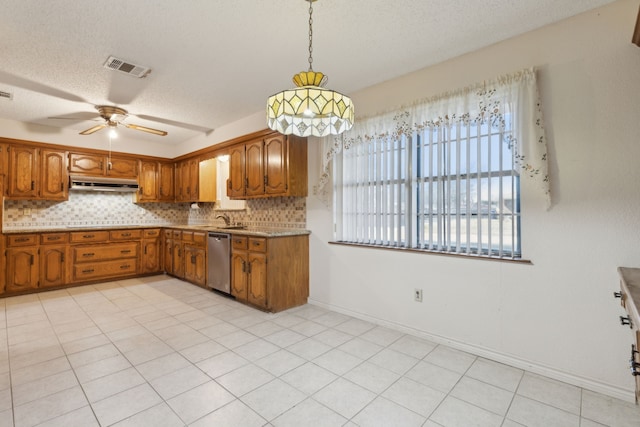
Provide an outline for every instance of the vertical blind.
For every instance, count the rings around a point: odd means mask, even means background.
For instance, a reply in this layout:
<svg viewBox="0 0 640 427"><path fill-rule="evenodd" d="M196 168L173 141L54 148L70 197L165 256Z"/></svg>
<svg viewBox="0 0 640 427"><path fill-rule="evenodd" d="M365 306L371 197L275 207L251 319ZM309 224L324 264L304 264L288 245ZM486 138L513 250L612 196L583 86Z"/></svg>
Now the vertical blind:
<svg viewBox="0 0 640 427"><path fill-rule="evenodd" d="M544 193L548 196L548 179L546 175L546 147L536 90L531 90L533 70L525 71L495 82L495 87L480 86L419 103L410 108L367 120L359 129L328 145L326 159L333 161L334 207L337 241L394 247L413 248L433 251L504 258L521 258L520 176L539 180ZM523 94L520 86L524 83L527 87Z"/></svg>

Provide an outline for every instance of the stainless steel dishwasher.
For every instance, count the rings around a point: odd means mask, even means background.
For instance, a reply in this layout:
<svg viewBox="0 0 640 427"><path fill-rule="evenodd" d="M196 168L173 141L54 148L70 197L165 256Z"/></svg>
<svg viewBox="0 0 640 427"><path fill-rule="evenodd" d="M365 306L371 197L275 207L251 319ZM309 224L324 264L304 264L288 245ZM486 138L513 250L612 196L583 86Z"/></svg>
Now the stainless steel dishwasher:
<svg viewBox="0 0 640 427"><path fill-rule="evenodd" d="M231 273L230 269L231 265L230 261L231 255L230 235L222 233L209 232L208 237L208 269L207 286L215 290L228 294L230 294L231 288L230 279Z"/></svg>

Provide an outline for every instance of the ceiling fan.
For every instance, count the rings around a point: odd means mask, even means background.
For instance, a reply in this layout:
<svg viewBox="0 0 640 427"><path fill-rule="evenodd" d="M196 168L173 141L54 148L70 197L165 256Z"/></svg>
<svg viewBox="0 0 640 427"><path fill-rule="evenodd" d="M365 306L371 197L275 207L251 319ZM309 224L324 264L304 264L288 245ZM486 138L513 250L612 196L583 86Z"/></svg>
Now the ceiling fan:
<svg viewBox="0 0 640 427"><path fill-rule="evenodd" d="M159 130L143 126L127 123L123 123L123 120L128 116L128 112L124 109L116 106L111 106L99 105L95 107L98 111L101 118L105 120L105 123L100 124L80 132L81 135L89 135L107 127L114 129L119 125L125 126L127 128L141 131L161 136L167 135L166 131Z"/></svg>

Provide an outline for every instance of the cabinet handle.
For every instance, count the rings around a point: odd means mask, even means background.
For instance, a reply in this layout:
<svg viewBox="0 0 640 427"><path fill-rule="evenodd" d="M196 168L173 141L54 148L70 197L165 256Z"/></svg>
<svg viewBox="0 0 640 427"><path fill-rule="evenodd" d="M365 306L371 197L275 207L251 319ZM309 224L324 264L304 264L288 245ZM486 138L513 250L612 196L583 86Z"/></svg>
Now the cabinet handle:
<svg viewBox="0 0 640 427"><path fill-rule="evenodd" d="M131 253L131 250L121 250L121 254L126 254Z"/></svg>
<svg viewBox="0 0 640 427"><path fill-rule="evenodd" d="M264 185L267 186L268 186L268 177L266 174L264 177Z"/></svg>
<svg viewBox="0 0 640 427"><path fill-rule="evenodd" d="M248 262L247 265L247 273L250 274L251 274L252 270L252 262Z"/></svg>
<svg viewBox="0 0 640 427"><path fill-rule="evenodd" d="M143 187L141 187L143 186L139 187L139 190L140 194L143 194Z"/></svg>
<svg viewBox="0 0 640 427"><path fill-rule="evenodd" d="M85 257L92 257L96 254L94 253L83 253L82 256Z"/></svg>
<svg viewBox="0 0 640 427"><path fill-rule="evenodd" d="M620 321L621 325L629 325L630 328L633 328L632 322L630 317L628 316L626 317L620 316Z"/></svg>
<svg viewBox="0 0 640 427"><path fill-rule="evenodd" d="M639 353L636 349L635 345L633 343L631 346L631 354L629 362L630 364L631 374L634 376L638 376L640 375L640 371L636 369L640 367L640 363L636 362L635 357L635 355Z"/></svg>
<svg viewBox="0 0 640 427"><path fill-rule="evenodd" d="M17 243L21 242L25 242L29 241L29 238L23 237L21 238L16 238L15 241Z"/></svg>
<svg viewBox="0 0 640 427"><path fill-rule="evenodd" d="M245 188L248 188L249 186L249 181L247 176L245 179Z"/></svg>
<svg viewBox="0 0 640 427"><path fill-rule="evenodd" d="M231 180L227 180L228 185L228 189L232 189L232 182Z"/></svg>
<svg viewBox="0 0 640 427"><path fill-rule="evenodd" d="M60 191L64 191L64 183L61 182L60 187Z"/></svg>
<svg viewBox="0 0 640 427"><path fill-rule="evenodd" d="M122 233L121 236L124 237L130 237L131 235L131 233Z"/></svg>
<svg viewBox="0 0 640 427"><path fill-rule="evenodd" d="M144 249L144 253L146 256L147 252L147 246L145 246Z"/></svg>
<svg viewBox="0 0 640 427"><path fill-rule="evenodd" d="M90 239L95 237L95 235L91 234L88 234L81 236L86 239Z"/></svg>
<svg viewBox="0 0 640 427"><path fill-rule="evenodd" d="M255 246L260 246L261 244L260 242L254 241L253 244Z"/></svg>
<svg viewBox="0 0 640 427"><path fill-rule="evenodd" d="M196 263L196 257L197 256L193 255L191 257L191 263L194 264Z"/></svg>
<svg viewBox="0 0 640 427"><path fill-rule="evenodd" d="M100 169L103 169L103 161L100 161L99 165Z"/></svg>
<svg viewBox="0 0 640 427"><path fill-rule="evenodd" d="M48 236L47 239L49 241L53 241L60 240L60 236Z"/></svg>
<svg viewBox="0 0 640 427"><path fill-rule="evenodd" d="M620 292L613 292L614 299L615 298L622 298L622 293Z"/></svg>
<svg viewBox="0 0 640 427"><path fill-rule="evenodd" d="M121 264L120 269L130 269L131 266L128 264L126 265L122 265Z"/></svg>
<svg viewBox="0 0 640 427"><path fill-rule="evenodd" d="M35 181L31 181L31 190L34 190L35 188Z"/></svg>
<svg viewBox="0 0 640 427"><path fill-rule="evenodd" d="M32 255L30 255L30 264L33 265L34 263L34 256Z"/></svg>
<svg viewBox="0 0 640 427"><path fill-rule="evenodd" d="M89 273L93 273L94 271L94 269L85 269L87 270L82 270L82 273L89 274Z"/></svg>
<svg viewBox="0 0 640 427"><path fill-rule="evenodd" d="M243 259L242 261L242 272L245 273L246 271L246 263Z"/></svg>
<svg viewBox="0 0 640 427"><path fill-rule="evenodd" d="M65 261L65 255L66 254L62 253L61 258L61 263L64 263Z"/></svg>

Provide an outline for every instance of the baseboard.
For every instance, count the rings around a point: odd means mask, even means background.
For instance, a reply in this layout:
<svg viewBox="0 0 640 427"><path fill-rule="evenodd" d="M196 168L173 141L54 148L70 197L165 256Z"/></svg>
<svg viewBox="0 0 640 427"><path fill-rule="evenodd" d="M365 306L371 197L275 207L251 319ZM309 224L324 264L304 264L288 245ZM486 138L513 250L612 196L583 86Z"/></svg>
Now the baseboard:
<svg viewBox="0 0 640 427"><path fill-rule="evenodd" d="M369 322L431 341L438 344L443 344L468 353L544 376L559 381L580 387L584 389L599 393L625 401L635 402L634 390L621 388L595 380L564 372L551 367L543 365L511 355L500 353L484 347L473 345L423 331L400 324L353 311L346 308L325 303L309 298L308 303L314 305Z"/></svg>

